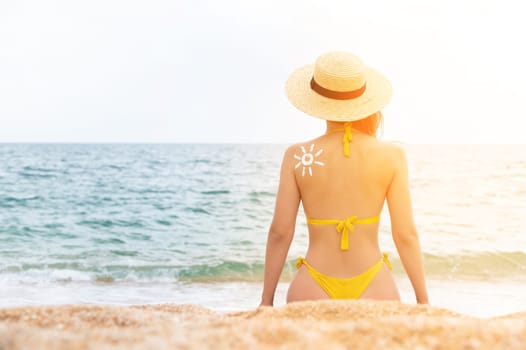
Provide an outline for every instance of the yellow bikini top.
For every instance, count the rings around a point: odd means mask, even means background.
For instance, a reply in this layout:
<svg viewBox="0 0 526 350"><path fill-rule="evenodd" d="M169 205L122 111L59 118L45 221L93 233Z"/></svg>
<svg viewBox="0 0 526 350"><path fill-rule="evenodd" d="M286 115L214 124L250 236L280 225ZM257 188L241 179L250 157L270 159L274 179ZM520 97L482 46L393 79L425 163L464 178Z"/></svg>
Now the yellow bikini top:
<svg viewBox="0 0 526 350"><path fill-rule="evenodd" d="M340 234L341 232L340 250L348 250L349 242L348 244L349 239L348 232L354 233L354 224L371 224L378 223L381 217L377 216L359 219L357 216L351 216L342 220L334 219L316 219L308 218L307 221L308 224L317 225L336 225L336 229Z"/></svg>
<svg viewBox="0 0 526 350"><path fill-rule="evenodd" d="M381 217L377 216L359 219L357 216L351 216L342 220L334 219L316 219L308 218L306 223L314 225L336 225L336 229L341 235L340 250L348 250L349 240L348 232L354 233L354 224L371 224L378 223ZM344 131L344 135L342 140L344 148L344 155L349 158L350 152L349 150L352 139L351 126L351 121L344 124L344 129L335 129L330 132Z"/></svg>

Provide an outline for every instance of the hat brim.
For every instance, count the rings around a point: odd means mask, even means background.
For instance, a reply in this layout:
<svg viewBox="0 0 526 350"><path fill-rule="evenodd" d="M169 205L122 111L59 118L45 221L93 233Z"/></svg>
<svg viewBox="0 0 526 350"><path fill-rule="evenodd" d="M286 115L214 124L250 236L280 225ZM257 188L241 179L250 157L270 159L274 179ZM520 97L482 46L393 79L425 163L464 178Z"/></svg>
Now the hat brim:
<svg viewBox="0 0 526 350"><path fill-rule="evenodd" d="M337 100L325 97L312 90L310 86L310 82L313 76L314 68L312 64L297 69L290 75L286 83L286 92L289 100L295 107L307 114L321 119L335 121L353 121L365 118L383 109L389 102L392 96L392 88L388 80L379 72L371 68L366 68L364 73L366 81L366 90L362 95L356 98L348 100Z"/></svg>

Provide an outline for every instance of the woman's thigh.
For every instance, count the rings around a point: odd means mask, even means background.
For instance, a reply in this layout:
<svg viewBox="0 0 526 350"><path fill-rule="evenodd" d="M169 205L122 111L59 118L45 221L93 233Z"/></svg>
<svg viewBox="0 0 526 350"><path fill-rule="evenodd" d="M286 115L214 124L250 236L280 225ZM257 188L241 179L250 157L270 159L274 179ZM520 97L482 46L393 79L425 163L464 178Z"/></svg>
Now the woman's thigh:
<svg viewBox="0 0 526 350"><path fill-rule="evenodd" d="M287 295L287 303L296 301L309 300L328 299L329 297L323 289L317 284L309 273L306 267L302 265L298 270L294 278L289 287Z"/></svg>

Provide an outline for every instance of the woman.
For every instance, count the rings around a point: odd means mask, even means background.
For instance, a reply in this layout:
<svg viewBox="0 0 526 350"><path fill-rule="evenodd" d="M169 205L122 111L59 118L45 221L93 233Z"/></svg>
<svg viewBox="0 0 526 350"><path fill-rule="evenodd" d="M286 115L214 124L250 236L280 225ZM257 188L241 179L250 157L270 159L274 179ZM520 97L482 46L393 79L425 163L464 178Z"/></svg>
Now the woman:
<svg viewBox="0 0 526 350"><path fill-rule="evenodd" d="M309 229L309 246L305 258L298 258L297 272L288 290L287 302L333 298L400 300L399 293L391 272L391 266L386 254L381 253L378 242L379 215L386 200L391 218L392 235L403 265L411 281L418 303L428 303L428 298L418 235L414 223L408 183L408 172L404 152L394 145L377 140L376 131L382 120L381 109L389 102L392 92L389 82L378 72L366 66L355 55L344 52L330 52L319 57L315 64L300 68L292 73L286 85L288 97L292 104L305 113L326 120L326 132L318 138L288 148L282 162L280 180L273 220L268 235L263 289L261 306L272 306L276 287L293 237L299 204L302 202Z"/></svg>

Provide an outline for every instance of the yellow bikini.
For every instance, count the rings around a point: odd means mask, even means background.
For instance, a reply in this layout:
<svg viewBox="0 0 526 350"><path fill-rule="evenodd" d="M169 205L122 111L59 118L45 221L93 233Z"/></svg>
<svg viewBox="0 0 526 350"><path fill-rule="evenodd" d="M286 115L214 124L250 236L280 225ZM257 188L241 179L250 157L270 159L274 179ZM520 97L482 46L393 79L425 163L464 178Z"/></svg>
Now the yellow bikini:
<svg viewBox="0 0 526 350"><path fill-rule="evenodd" d="M321 273L314 268L302 257L298 258L296 265L298 269L301 265L305 265L312 277L317 283L327 294L331 299L358 299L376 276L385 261L385 263L391 270L392 268L391 264L388 259L387 253L383 253L382 258L370 268L359 275L348 278L338 278L325 275Z"/></svg>
<svg viewBox="0 0 526 350"><path fill-rule="evenodd" d="M322 289L333 299L358 299L378 273L384 262L391 270L392 266L388 259L388 255L384 253L381 259L370 268L364 272L356 276L348 278L339 278L325 275L319 272L313 267L302 257L298 258L296 265L298 269L303 265L305 265L309 273ZM330 219L307 219L307 224L318 225L336 225L336 230L341 233L340 250L348 250L348 234L354 232L354 224L373 224L379 222L379 216L359 219L355 215L342 220Z"/></svg>
<svg viewBox="0 0 526 350"><path fill-rule="evenodd" d="M296 265L298 269L303 265L307 268L308 272L317 283L327 294L330 298L337 299L358 299L376 276L384 262L390 270L392 267L387 254L384 252L382 258L371 267L362 273L356 276L348 278L339 278L325 275L319 272L313 267L302 257L298 258ZM307 223L313 225L336 225L337 232L341 233L340 250L348 250L349 240L349 232L354 232L354 225L359 224L374 224L379 222L379 216L375 216L366 218L359 218L354 215L342 220L332 219L307 219ZM346 123L344 129L345 133L343 138L344 152L345 157L349 157L349 143L352 139L350 123Z"/></svg>

